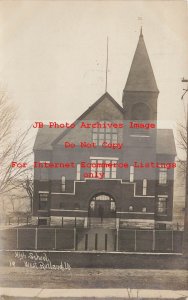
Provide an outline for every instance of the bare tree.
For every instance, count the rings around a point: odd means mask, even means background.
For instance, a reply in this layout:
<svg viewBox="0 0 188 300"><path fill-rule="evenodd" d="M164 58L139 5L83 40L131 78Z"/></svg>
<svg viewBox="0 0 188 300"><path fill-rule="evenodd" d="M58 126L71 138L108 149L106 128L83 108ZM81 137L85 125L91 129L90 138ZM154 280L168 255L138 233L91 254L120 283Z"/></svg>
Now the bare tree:
<svg viewBox="0 0 188 300"><path fill-rule="evenodd" d="M32 209L33 199L33 193L34 189L33 178L32 173L29 177L28 174L24 179L23 181L22 179L21 185L26 192L30 202L30 209Z"/></svg>
<svg viewBox="0 0 188 300"><path fill-rule="evenodd" d="M16 109L9 100L5 91L0 91L0 165L1 169L0 176L0 196L7 195L10 191L14 190L23 185L23 183L29 175L31 170L30 164L32 151L29 148L29 134L30 128L24 128L19 129L16 122L17 118L16 113ZM12 162L26 163L26 167L13 167Z"/></svg>
<svg viewBox="0 0 188 300"><path fill-rule="evenodd" d="M186 125L182 124L183 123L178 123L177 126L177 142L179 149L181 149L184 155L186 156L187 150L187 129ZM183 176L185 176L186 172L186 159L178 158L179 166L179 174Z"/></svg>

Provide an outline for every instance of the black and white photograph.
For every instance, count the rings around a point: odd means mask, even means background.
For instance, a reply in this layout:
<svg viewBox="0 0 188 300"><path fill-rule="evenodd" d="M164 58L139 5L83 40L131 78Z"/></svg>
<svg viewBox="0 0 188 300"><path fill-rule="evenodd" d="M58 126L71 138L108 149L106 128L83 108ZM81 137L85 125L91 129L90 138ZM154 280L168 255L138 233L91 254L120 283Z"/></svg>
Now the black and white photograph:
<svg viewBox="0 0 188 300"><path fill-rule="evenodd" d="M0 300L116 299L165 300L177 299L188 300L188 159L187 155L188 127L188 0L182 0L88 1L38 0L0 0Z"/></svg>

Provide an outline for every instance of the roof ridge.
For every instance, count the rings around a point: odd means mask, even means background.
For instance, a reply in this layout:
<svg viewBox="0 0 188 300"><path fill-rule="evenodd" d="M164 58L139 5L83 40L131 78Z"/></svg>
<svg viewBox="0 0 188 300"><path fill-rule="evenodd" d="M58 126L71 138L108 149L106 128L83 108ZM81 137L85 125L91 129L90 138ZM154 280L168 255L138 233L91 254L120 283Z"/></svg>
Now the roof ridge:
<svg viewBox="0 0 188 300"><path fill-rule="evenodd" d="M124 112L124 110L116 100L107 92L106 91L103 95L90 106L89 107L89 108L76 119L74 123L76 124L81 120L91 111L92 111L93 108L105 99L105 96L107 96L112 103L120 110L122 111L120 112ZM64 136L69 132L70 128L67 128L64 132L54 139L51 144L53 145L55 144Z"/></svg>

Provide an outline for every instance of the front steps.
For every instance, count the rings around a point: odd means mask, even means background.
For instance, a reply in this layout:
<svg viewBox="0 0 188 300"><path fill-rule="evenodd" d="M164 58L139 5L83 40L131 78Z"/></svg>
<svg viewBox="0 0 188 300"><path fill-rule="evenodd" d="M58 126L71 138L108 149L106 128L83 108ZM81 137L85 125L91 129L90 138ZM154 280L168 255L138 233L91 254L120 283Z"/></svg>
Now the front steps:
<svg viewBox="0 0 188 300"><path fill-rule="evenodd" d="M116 230L101 228L103 227L99 228L90 228L84 230L84 231L78 229L76 235L76 250L81 251L105 251L112 252L116 250Z"/></svg>
<svg viewBox="0 0 188 300"><path fill-rule="evenodd" d="M92 218L88 218L88 227L93 228L101 228L112 229L116 229L117 225L117 222L115 218L103 218L101 221L101 218L96 218L90 217Z"/></svg>

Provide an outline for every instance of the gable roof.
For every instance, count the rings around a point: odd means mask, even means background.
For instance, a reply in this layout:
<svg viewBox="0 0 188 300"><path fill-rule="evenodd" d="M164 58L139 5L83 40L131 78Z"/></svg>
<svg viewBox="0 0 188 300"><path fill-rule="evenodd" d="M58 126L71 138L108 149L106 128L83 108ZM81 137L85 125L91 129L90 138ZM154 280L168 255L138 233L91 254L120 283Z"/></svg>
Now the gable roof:
<svg viewBox="0 0 188 300"><path fill-rule="evenodd" d="M49 126L45 124L43 128L39 128L37 133L33 149L34 151L37 150L52 150L52 145L51 145L54 139L59 136L59 134L66 130L63 128L49 128Z"/></svg>
<svg viewBox="0 0 188 300"><path fill-rule="evenodd" d="M99 104L106 98L108 98L108 100L109 100L115 105L117 109L121 111L123 114L124 112L124 110L116 101L108 92L106 92L96 101L81 115L80 115L76 121L79 120L77 121L81 120L88 114Z"/></svg>
<svg viewBox="0 0 188 300"><path fill-rule="evenodd" d="M78 117L74 123L76 124L81 120L85 118L91 111L105 99L108 98L116 107L121 113L124 113L124 109L115 101L115 99L107 92L104 94L88 108L83 114ZM59 142L62 138L63 137L68 133L71 128L68 128L63 132L56 138L54 140L52 143L52 145L54 145Z"/></svg>
<svg viewBox="0 0 188 300"><path fill-rule="evenodd" d="M134 91L140 91L159 92L156 82L151 64L143 37L142 30L141 31L139 39L135 53L133 59L126 84L124 90L125 91L133 92Z"/></svg>
<svg viewBox="0 0 188 300"><path fill-rule="evenodd" d="M53 145L57 143L65 134L67 134L70 129L71 128L49 128L49 126L45 124L43 128L39 128L36 137L34 145L33 150L51 150L53 149ZM106 98L107 98L118 108L116 109L120 110L123 114L124 110L115 100L108 92L105 93L87 109L83 114L79 116L75 122L76 125L80 120L81 120L87 116L92 110Z"/></svg>

